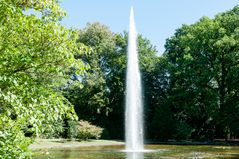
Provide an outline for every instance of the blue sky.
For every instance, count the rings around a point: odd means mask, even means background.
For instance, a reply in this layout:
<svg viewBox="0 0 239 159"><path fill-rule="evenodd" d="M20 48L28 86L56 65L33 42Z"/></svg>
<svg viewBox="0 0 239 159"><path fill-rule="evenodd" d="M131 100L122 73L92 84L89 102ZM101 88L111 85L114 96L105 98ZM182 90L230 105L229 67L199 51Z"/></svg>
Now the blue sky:
<svg viewBox="0 0 239 159"><path fill-rule="evenodd" d="M111 31L120 33L128 29L130 7L133 6L135 11L135 17L137 32L150 40L152 44L156 46L159 54L163 53L164 49L165 40L174 34L175 29L179 28L182 24L191 24L197 21L203 16L207 16L212 17L218 13L231 9L236 5L239 4L239 0L63 0L60 5L67 11L68 15L62 22L62 24L68 27L79 28L84 28L87 22L99 22L108 26Z"/></svg>

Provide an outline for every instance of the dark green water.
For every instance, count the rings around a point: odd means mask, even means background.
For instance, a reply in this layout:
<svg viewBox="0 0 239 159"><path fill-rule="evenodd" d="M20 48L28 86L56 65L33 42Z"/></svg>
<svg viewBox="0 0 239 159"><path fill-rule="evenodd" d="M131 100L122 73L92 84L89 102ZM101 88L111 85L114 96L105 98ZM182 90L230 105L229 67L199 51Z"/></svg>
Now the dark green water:
<svg viewBox="0 0 239 159"><path fill-rule="evenodd" d="M36 151L34 159L185 159L230 159L239 159L239 146L232 146L234 147L226 146L198 146L166 145L148 145L144 147L150 151L142 153L128 153L121 151L125 148L122 146L113 146L85 147L74 149L60 149L42 150Z"/></svg>

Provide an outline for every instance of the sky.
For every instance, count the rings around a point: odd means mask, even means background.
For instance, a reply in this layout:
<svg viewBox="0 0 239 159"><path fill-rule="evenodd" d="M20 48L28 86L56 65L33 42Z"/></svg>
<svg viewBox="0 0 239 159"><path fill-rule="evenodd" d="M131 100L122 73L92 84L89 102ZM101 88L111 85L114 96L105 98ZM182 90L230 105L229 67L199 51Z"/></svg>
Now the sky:
<svg viewBox="0 0 239 159"><path fill-rule="evenodd" d="M199 20L203 16L207 16L213 18L217 14L231 9L235 6L239 4L239 0L63 0L61 3L62 8L68 13L67 17L63 19L62 24L65 26L72 28L84 28L88 22L92 23L95 22L99 22L109 27L112 32L121 33L124 31L128 31L129 21L129 15L131 6L134 6L135 17L137 32L142 35L146 38L150 40L152 44L156 46L159 55L164 52L164 48L165 40L170 37L174 34L176 29L182 26L182 24L192 24Z"/></svg>

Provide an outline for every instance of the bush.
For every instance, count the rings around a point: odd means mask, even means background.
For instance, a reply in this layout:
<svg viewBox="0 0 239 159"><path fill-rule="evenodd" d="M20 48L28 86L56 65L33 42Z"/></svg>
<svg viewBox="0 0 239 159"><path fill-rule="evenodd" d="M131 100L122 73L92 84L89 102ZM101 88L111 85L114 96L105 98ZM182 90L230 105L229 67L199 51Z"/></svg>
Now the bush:
<svg viewBox="0 0 239 159"><path fill-rule="evenodd" d="M183 121L179 121L177 124L177 133L175 137L178 139L189 139L191 135L194 130L190 125Z"/></svg>
<svg viewBox="0 0 239 159"><path fill-rule="evenodd" d="M77 137L78 132L77 134L78 130L78 121L72 120L68 120L67 123L67 127L65 128L66 130L66 132L67 134L63 136L66 137L70 139L78 138Z"/></svg>
<svg viewBox="0 0 239 159"><path fill-rule="evenodd" d="M22 132L17 123L17 122L12 120L5 116L1 115L0 118L0 159L25 159L30 158L30 154L28 150L28 146L30 145L31 141L31 139L24 136L23 132Z"/></svg>
<svg viewBox="0 0 239 159"><path fill-rule="evenodd" d="M62 120L60 119L58 119L58 120L54 122L50 122L42 123L42 126L44 127L44 131L37 137L44 138L57 138L61 137L61 135L64 131L64 124Z"/></svg>
<svg viewBox="0 0 239 159"><path fill-rule="evenodd" d="M94 139L98 139L100 138L103 131L103 128L93 125L90 123L86 121L81 120L80 119L79 124L77 128L77 139L82 140Z"/></svg>

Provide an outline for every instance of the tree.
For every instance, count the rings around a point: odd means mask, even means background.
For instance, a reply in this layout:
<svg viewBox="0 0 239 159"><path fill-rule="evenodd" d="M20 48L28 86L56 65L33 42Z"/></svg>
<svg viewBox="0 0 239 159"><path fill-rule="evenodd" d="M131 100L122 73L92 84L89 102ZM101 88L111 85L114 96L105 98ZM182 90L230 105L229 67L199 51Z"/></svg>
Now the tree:
<svg viewBox="0 0 239 159"><path fill-rule="evenodd" d="M109 115L110 122L108 127L110 134L114 135L113 138L124 138L124 122L125 92L126 83L125 79L126 71L126 63L127 45L128 35L125 31L123 34L115 34L116 45L115 52L113 55L114 58L111 58L110 65L111 70L107 78L107 82L110 92L110 100L109 107L113 110ZM152 71L157 60L156 50L154 46L150 42L149 40L145 38L140 34L138 37L138 48L140 67L141 74L143 87L146 91L143 91L143 97L147 102L144 103L145 111L146 112L145 116L145 120L149 121L150 119L152 106L150 100L151 90L146 86L150 80L150 72ZM149 127L147 127L145 131L148 131ZM115 125L118 125L116 129Z"/></svg>
<svg viewBox="0 0 239 159"><path fill-rule="evenodd" d="M149 129L149 138L152 139L164 140L171 139L175 137L176 129L176 121L174 116L174 112L171 109L169 97L169 95L170 87L169 89L170 79L168 69L168 59L164 56L158 58L155 65L153 70L151 71L148 80L144 82L148 84L145 87L149 90L150 94L149 93L150 100L149 98L151 108L150 111L150 119L148 122L150 126Z"/></svg>
<svg viewBox="0 0 239 159"><path fill-rule="evenodd" d="M90 48L90 52L86 52L79 56L75 56L76 59L80 59L89 67L82 76L76 77L81 80L84 87L80 87L75 85L71 85L70 87L65 90L65 96L74 104L76 112L81 119L87 120L97 124L104 123L102 120L98 119L102 117L102 119L108 114L110 110L107 106L109 101L108 96L108 90L105 79L107 75L109 70L108 61L114 49L114 45L113 35L106 26L99 23L95 23L91 24L87 24L85 29L79 31L78 43L81 43Z"/></svg>
<svg viewBox="0 0 239 159"><path fill-rule="evenodd" d="M73 85L67 89L65 95L74 105L79 118L90 121L105 128L106 133L112 138L124 138L124 109L125 87L126 60L127 46L127 41L128 37L126 32L122 34L113 33L105 26L99 23L94 23L92 24L88 24L84 29L79 31L79 37L78 41L91 48L91 52L83 54L83 55L76 57L84 61L85 64L89 67L83 76L79 77L84 86L83 88ZM146 71L152 69L156 54L156 49L149 43L151 42L140 35L138 39L141 69ZM147 76L145 72L143 78ZM115 125L119 125L116 128Z"/></svg>
<svg viewBox="0 0 239 159"><path fill-rule="evenodd" d="M170 77L170 81L169 98L172 111L177 114L176 119L181 122L187 123L191 130L190 136L194 137L198 136L209 139L214 138L216 134L219 137L225 137L229 135L238 135L237 130L238 132L235 119L238 119L238 102L234 99L238 97L238 52L239 48L238 41L238 22L239 18L238 14L239 7L237 6L231 10L221 14L219 14L213 19L205 17L201 18L200 21L192 25L184 25L179 29L176 32L174 36L167 40L165 47L167 48L164 56L168 59L169 65L168 73Z"/></svg>
<svg viewBox="0 0 239 159"><path fill-rule="evenodd" d="M83 63L79 60L74 59L74 54L80 54L83 47L81 44L76 44L77 34L72 30L67 29L60 25L58 21L65 13L59 8L58 1L54 0L50 1L42 0L37 2L21 0L14 1L2 0L0 3L0 84L0 123L6 123L6 126L0 128L0 139L1 143L6 143L11 144L7 140L19 141L19 148L17 143L13 144L7 152L6 145L0 144L2 152L1 155L5 158L5 154L12 154L11 158L23 158L27 156L23 153L27 148L28 143L22 144L25 139L23 133L26 136L32 134L36 136L46 133L60 132L62 122L65 117L76 119L73 107L56 89L66 81L66 74L72 66L76 68L79 74L85 69ZM29 15L24 12L29 9L42 13L38 16L33 14Z"/></svg>

